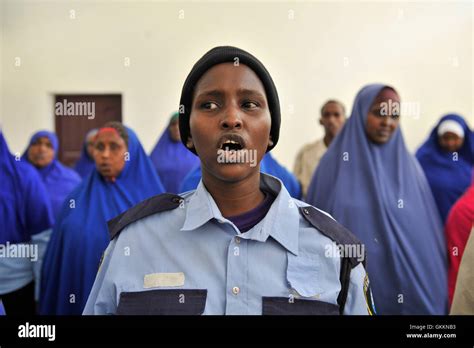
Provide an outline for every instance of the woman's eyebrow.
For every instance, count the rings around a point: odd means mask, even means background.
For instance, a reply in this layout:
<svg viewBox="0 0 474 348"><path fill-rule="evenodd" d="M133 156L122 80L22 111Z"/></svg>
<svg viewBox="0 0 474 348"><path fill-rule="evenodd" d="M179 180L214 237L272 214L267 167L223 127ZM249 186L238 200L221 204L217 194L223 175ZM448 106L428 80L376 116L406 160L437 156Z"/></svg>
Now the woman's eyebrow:
<svg viewBox="0 0 474 348"><path fill-rule="evenodd" d="M204 91L197 94L196 98L207 97L209 96L219 98L223 98L226 93L220 90L211 90L207 91ZM252 95L261 98L266 98L263 94L256 90L244 88L242 88L237 90L237 94L240 95Z"/></svg>
<svg viewBox="0 0 474 348"><path fill-rule="evenodd" d="M200 93L196 95L196 98L204 97L209 96L219 98L223 97L225 93L219 90L208 90L210 91L206 91L200 92Z"/></svg>
<svg viewBox="0 0 474 348"><path fill-rule="evenodd" d="M260 98L263 98L264 100L265 96L263 94L256 90L243 88L244 89L240 89L236 92L240 95L254 95Z"/></svg>

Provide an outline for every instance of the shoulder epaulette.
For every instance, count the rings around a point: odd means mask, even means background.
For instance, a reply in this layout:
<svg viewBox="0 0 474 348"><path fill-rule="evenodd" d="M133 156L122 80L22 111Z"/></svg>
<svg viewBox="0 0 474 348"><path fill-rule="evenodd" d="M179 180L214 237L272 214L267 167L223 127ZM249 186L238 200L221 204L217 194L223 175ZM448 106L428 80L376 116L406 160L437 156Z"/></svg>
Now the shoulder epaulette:
<svg viewBox="0 0 474 348"><path fill-rule="evenodd" d="M125 227L145 217L161 212L174 209L178 207L183 202L183 198L178 195L166 193L163 193L152 197L143 201L124 212L111 220L108 221L108 225L110 240L114 239Z"/></svg>
<svg viewBox="0 0 474 348"><path fill-rule="evenodd" d="M312 206L308 206L299 208L300 212L307 221L314 227L337 244L354 246L361 245L361 243L353 233L333 219ZM360 263L356 255L351 256L345 255L341 255L348 259L352 267L353 268ZM364 267L365 265L365 254L364 256Z"/></svg>

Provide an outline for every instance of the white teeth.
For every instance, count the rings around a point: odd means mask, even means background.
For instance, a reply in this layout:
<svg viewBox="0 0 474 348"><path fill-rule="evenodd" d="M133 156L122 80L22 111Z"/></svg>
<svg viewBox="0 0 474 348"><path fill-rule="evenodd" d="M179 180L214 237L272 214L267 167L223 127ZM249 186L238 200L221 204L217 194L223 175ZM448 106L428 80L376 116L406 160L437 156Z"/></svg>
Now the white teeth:
<svg viewBox="0 0 474 348"><path fill-rule="evenodd" d="M240 143L236 141L230 140L226 140L221 146L221 148L227 146L225 145L234 144L240 145Z"/></svg>

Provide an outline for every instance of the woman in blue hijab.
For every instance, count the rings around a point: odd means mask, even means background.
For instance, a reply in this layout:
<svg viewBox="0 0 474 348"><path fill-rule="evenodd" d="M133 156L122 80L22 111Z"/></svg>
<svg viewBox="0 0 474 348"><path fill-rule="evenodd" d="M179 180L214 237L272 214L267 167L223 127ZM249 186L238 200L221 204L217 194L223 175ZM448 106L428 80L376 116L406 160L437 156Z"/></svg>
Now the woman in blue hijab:
<svg viewBox="0 0 474 348"><path fill-rule="evenodd" d="M378 314L447 314L447 259L443 229L432 193L418 161L407 151L401 130L398 126L400 107L399 96L393 88L378 83L361 88L355 99L352 114L323 157L310 185L307 198L309 203L326 211L357 235L363 243L368 254L368 270L376 308Z"/></svg>
<svg viewBox="0 0 474 348"><path fill-rule="evenodd" d="M74 169L83 179L87 177L95 168L95 163L92 157L93 143L94 138L97 133L98 129L94 128L86 134L84 143L81 152L80 158L76 163Z"/></svg>
<svg viewBox="0 0 474 348"><path fill-rule="evenodd" d="M1 180L0 191L0 244L4 253L0 259L0 296L7 314L14 315L35 315L34 286L35 269L38 265L38 248L42 246L41 241L43 232L49 230L53 222L53 218L47 192L37 171L31 165L18 160L10 153L0 128L0 176ZM9 257L8 250L17 250L21 247L27 254L17 257ZM33 246L38 246L37 250Z"/></svg>
<svg viewBox="0 0 474 348"><path fill-rule="evenodd" d="M66 196L81 182L81 179L75 171L61 164L57 158L58 150L58 141L57 137L53 132L45 131L38 131L31 138L28 147L21 158L35 166L42 179L50 198L54 218L56 217Z"/></svg>
<svg viewBox="0 0 474 348"><path fill-rule="evenodd" d="M148 157L134 132L117 122L110 122L100 129L94 141L94 157L97 168L72 192L63 206L54 228L50 243L46 252L43 267L40 308L41 314L68 314L81 315L96 275L101 257L109 242L107 221L147 198L164 192L163 187Z"/></svg>
<svg viewBox="0 0 474 348"><path fill-rule="evenodd" d="M474 163L474 156L471 131L465 121L461 116L454 114L450 114L442 117L426 141L417 151L416 156L422 167L428 180L436 202L443 223L445 222L449 211L452 206L471 184L471 174Z"/></svg>
<svg viewBox="0 0 474 348"><path fill-rule="evenodd" d="M161 136L158 142L152 152L150 157L165 188L166 192L174 193L178 193L182 183L187 174L199 163L199 158L191 152L186 149L182 143L180 137L178 121L179 117L179 113L175 112L172 116L167 127Z"/></svg>
<svg viewBox="0 0 474 348"><path fill-rule="evenodd" d="M302 192L301 186L296 177L274 159L274 158L269 151L264 156L260 164L260 171L264 173L269 174L280 179L283 183L290 194L291 197L299 199L301 198ZM185 177L181 186L180 192L187 192L196 189L202 177L200 163Z"/></svg>

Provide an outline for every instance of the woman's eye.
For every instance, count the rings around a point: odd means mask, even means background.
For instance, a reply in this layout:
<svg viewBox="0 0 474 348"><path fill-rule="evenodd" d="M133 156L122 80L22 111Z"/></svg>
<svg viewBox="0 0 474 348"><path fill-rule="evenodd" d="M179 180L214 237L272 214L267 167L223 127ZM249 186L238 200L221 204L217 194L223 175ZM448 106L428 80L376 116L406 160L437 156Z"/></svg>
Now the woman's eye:
<svg viewBox="0 0 474 348"><path fill-rule="evenodd" d="M216 103L212 102L204 102L206 103L202 103L201 106L202 108L212 110L217 108L218 107Z"/></svg>
<svg viewBox="0 0 474 348"><path fill-rule="evenodd" d="M116 151L117 150L119 146L116 144L114 143L110 145L110 147L112 151Z"/></svg>
<svg viewBox="0 0 474 348"><path fill-rule="evenodd" d="M372 114L378 117L383 117L386 115L382 115L382 113L380 109L376 109L378 110L372 110Z"/></svg>
<svg viewBox="0 0 474 348"><path fill-rule="evenodd" d="M248 102L244 102L243 105L246 108L250 109L254 109L258 107L259 106L258 103L250 101L246 101Z"/></svg>

